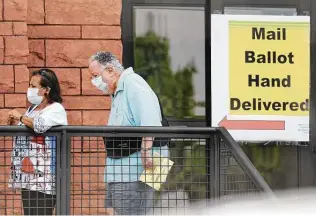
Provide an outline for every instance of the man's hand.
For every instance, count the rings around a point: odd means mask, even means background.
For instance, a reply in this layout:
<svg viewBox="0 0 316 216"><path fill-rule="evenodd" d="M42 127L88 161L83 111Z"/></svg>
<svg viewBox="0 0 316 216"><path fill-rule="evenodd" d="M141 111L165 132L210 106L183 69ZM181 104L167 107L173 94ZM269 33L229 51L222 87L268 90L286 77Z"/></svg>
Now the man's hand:
<svg viewBox="0 0 316 216"><path fill-rule="evenodd" d="M150 153L151 151L147 149L142 149L141 152L141 157L142 163L146 170L147 169L153 169L153 161L151 153Z"/></svg>
<svg viewBox="0 0 316 216"><path fill-rule="evenodd" d="M153 159L151 153L151 149L153 142L154 138L152 137L143 137L142 141L141 158L143 166L147 169L153 169Z"/></svg>

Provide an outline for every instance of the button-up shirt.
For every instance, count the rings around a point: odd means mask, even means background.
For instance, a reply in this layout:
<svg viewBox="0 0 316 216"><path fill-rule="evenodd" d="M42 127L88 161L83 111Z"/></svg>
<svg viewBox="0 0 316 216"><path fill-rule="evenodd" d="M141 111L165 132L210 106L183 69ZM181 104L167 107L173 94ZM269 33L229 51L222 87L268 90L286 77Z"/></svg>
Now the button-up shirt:
<svg viewBox="0 0 316 216"><path fill-rule="evenodd" d="M140 76L134 72L132 68L127 68L120 76L115 93L112 96L112 105L108 123L109 126L161 126L161 113L159 103L156 95L145 80ZM142 165L140 152L136 152L127 157L117 159L107 158L106 163L105 178L105 182L133 182L138 180L143 170L143 165ZM161 147L153 147L152 150L157 152L163 156L168 157L169 155L169 151L167 146Z"/></svg>

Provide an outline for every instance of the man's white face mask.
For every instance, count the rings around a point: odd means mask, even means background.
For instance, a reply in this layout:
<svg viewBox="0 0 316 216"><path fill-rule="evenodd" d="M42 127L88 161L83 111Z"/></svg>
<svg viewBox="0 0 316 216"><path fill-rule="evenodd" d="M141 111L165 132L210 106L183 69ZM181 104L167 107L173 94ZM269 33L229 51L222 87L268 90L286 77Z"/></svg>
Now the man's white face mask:
<svg viewBox="0 0 316 216"><path fill-rule="evenodd" d="M108 85L104 82L102 81L102 77L100 76L99 76L92 78L92 80L91 81L94 86L105 94L107 94Z"/></svg>

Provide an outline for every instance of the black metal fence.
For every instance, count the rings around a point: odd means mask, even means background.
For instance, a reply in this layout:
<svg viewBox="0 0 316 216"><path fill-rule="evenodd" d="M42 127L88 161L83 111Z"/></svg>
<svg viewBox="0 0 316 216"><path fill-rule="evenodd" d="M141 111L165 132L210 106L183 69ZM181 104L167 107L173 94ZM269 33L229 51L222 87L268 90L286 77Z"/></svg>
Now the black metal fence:
<svg viewBox="0 0 316 216"><path fill-rule="evenodd" d="M124 164L106 164L107 152L104 145L104 137L150 137L170 137L169 154L169 159L174 162L166 180L159 190L156 190L153 198L152 214L164 214L174 207L185 214L185 209L197 202L207 204L208 199L217 198L226 198L234 194L257 193L261 191L272 193L269 187L239 146L224 128L168 127L85 127L77 126L57 127L52 129L47 133L39 135L24 127L4 127L0 128L1 159L0 166L0 214L21 214L26 211L32 212L32 206L37 206L35 214L74 214L78 215L87 214L113 214L111 210L107 205L105 199L108 192L106 187L108 179L119 174L126 178L132 176L134 171L132 163L128 165ZM46 197L41 197L43 193L32 194L35 190L44 192ZM45 147L41 146L42 141L49 143ZM23 184L23 179L29 182L33 184ZM16 188L23 187L22 191ZM27 150L22 155L23 149Z"/></svg>

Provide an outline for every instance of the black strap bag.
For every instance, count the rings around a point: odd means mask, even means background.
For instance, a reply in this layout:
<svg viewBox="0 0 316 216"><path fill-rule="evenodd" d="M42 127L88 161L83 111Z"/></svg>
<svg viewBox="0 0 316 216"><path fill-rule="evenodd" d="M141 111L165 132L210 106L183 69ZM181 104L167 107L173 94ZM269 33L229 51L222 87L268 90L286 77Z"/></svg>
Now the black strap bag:
<svg viewBox="0 0 316 216"><path fill-rule="evenodd" d="M117 159L125 157L127 157L132 154L141 150L142 141L142 137L106 137L108 138L104 138L105 147L107 151L107 157ZM153 147L169 146L170 140L169 138L162 137L158 137L154 139L153 143ZM162 119L161 123L163 127L168 127L169 125L168 120L165 118L161 104L160 100L157 96L158 99L161 112L161 115Z"/></svg>

